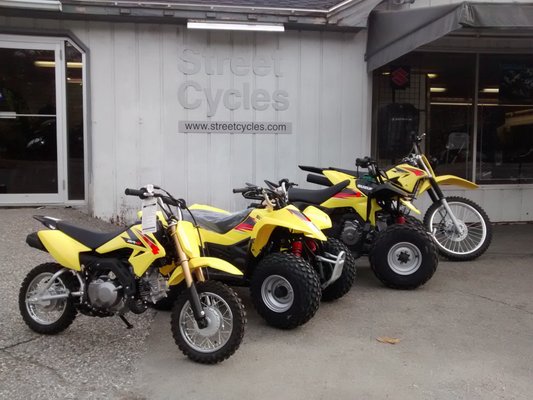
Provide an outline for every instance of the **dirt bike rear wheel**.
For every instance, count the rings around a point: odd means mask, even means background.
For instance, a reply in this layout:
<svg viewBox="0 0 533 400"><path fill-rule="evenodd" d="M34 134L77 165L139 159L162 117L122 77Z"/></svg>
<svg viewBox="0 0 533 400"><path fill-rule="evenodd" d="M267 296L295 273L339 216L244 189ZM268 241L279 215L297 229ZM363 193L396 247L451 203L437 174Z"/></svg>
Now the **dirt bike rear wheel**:
<svg viewBox="0 0 533 400"><path fill-rule="evenodd" d="M455 217L459 220L460 228L459 233L455 228L454 224L443 205L440 203L434 203L427 211L424 218L424 223L427 228L432 234L440 254L453 261L467 261L475 259L484 253L490 245L492 238L492 227L489 218L483 209L473 201L461 197L451 196L446 198L447 202Z"/></svg>
<svg viewBox="0 0 533 400"><path fill-rule="evenodd" d="M196 287L202 308L208 320L208 326L200 330L196 322L189 299L189 291L185 290L179 295L172 309L171 320L171 329L176 344L187 357L196 362L206 364L214 364L229 358L239 347L243 338L246 321L246 316L243 305L236 292L223 283L214 281L197 282Z"/></svg>
<svg viewBox="0 0 533 400"><path fill-rule="evenodd" d="M45 263L37 266L28 273L21 286L19 293L19 309L23 319L30 329L38 333L45 334L56 334L66 329L74 320L77 314L77 310L71 297L53 299L41 301L37 301L38 292L46 285L52 276L64 267L56 263ZM54 296L68 294L76 289L77 280L71 275L70 271L66 271L56 278L51 286L43 295Z"/></svg>

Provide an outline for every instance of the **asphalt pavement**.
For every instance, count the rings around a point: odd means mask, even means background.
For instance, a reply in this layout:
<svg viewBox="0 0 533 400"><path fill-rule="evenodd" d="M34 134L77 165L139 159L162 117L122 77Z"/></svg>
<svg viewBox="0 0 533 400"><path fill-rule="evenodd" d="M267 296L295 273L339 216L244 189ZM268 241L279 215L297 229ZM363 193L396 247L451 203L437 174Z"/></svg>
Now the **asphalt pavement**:
<svg viewBox="0 0 533 400"><path fill-rule="evenodd" d="M68 330L56 336L38 335L29 330L19 316L17 301L20 282L32 267L50 259L45 253L29 248L24 241L27 234L41 227L31 219L31 214L45 214L80 222L102 230L114 229L112 225L90 218L75 209L0 209L0 361L0 399L62 399L66 398L107 399L313 399L531 399L533 392L533 224L495 226L493 243L485 255L474 261L463 263L441 261L434 277L423 287L413 291L397 291L384 288L373 275L365 258L358 261L358 278L353 288L344 298L332 303L322 303L315 317L305 325L293 331L280 331L266 325L252 307L247 289L237 289L247 307L248 325L242 345L231 358L215 366L197 365L182 355L170 336L169 313L150 311L142 315L129 317L135 328L128 331L118 318L91 318L80 315ZM400 340L397 344L379 343L380 336Z"/></svg>

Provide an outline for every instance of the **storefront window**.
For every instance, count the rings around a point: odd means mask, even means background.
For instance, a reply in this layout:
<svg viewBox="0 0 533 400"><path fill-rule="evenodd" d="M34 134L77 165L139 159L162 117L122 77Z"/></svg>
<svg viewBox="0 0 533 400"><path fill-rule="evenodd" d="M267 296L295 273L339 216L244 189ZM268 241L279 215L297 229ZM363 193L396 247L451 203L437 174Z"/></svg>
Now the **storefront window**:
<svg viewBox="0 0 533 400"><path fill-rule="evenodd" d="M533 63L531 56L503 55L480 55L479 86L478 131L478 152L477 179L479 183L501 183L514 182L518 183L533 182Z"/></svg>
<svg viewBox="0 0 533 400"><path fill-rule="evenodd" d="M439 174L449 173L473 180L472 173L476 172L475 180L479 183L514 183L533 182L533 62L531 56L511 55L479 55L479 90L476 104L476 54L458 54L413 52L377 70L374 75L374 151L381 163L390 164L398 162L408 150L411 132L426 132L425 151L435 163Z"/></svg>

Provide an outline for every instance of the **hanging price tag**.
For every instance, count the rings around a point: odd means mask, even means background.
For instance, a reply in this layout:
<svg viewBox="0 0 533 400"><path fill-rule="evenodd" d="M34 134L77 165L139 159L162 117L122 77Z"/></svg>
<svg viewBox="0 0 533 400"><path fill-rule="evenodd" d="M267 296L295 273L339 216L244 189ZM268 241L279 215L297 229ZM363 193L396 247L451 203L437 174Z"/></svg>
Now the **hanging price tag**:
<svg viewBox="0 0 533 400"><path fill-rule="evenodd" d="M143 199L142 202L142 231L144 234L149 233L153 233L157 231L156 221L157 199L152 197L151 198Z"/></svg>

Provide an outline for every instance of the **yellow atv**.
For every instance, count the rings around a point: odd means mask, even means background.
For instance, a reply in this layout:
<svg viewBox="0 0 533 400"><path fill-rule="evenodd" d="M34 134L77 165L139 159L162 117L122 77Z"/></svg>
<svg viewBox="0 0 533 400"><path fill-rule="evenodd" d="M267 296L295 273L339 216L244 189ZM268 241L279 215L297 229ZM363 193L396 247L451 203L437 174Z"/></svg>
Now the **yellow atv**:
<svg viewBox="0 0 533 400"><path fill-rule="evenodd" d="M313 317L319 306L320 298L331 300L341 297L349 291L355 278L355 260L340 241L327 238L321 230L331 227L331 221L327 215L315 207L307 207L302 213L295 207L287 204L285 193L250 185L241 189L234 189L233 193L242 193L245 198L260 201L252 207L235 213L204 205L192 205L190 220L199 227L203 244L208 254L231 262L244 273L243 278L237 281L231 276L230 283L250 286L252 300L259 314L272 326L283 329L292 329L305 323ZM342 190L349 182L344 182L323 190L320 196L324 199ZM229 278L214 271L210 277L223 280Z"/></svg>
<svg viewBox="0 0 533 400"><path fill-rule="evenodd" d="M357 167L368 168L368 173L364 175L341 169L300 166L303 170L314 173L308 175L307 181L324 185L331 185L349 179L349 185L342 191L321 202L316 201L313 190L289 188L289 200L300 207L311 205L319 206L330 215L334 226L328 234L340 239L358 256L369 254L371 266L376 276L388 287L399 289L413 289L422 285L432 277L438 265L437 251L432 239L426 230L418 225L405 223L404 208L420 213L411 203L411 195L391 181L386 179L375 161L369 158L356 160Z"/></svg>

